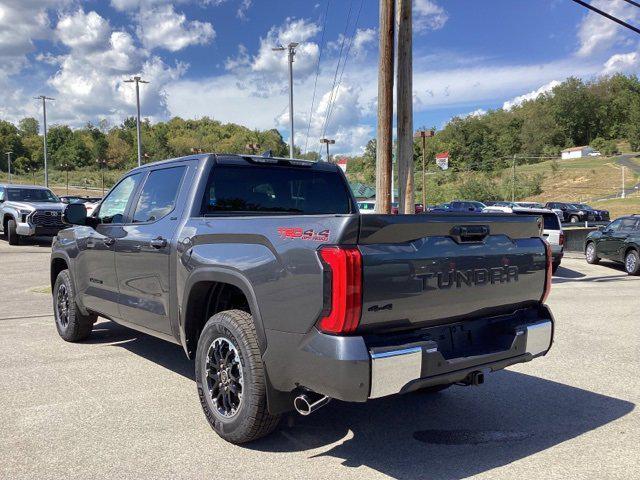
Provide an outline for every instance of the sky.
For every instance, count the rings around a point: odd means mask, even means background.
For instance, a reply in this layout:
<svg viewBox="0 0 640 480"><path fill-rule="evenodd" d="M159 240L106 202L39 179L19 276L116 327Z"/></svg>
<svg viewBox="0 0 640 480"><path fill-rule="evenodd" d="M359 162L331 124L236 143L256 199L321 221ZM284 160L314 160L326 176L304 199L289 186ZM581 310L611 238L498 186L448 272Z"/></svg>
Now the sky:
<svg viewBox="0 0 640 480"><path fill-rule="evenodd" d="M286 53L271 50L274 46L298 42L294 65L296 144L304 151L320 150L320 137L336 138L335 153L356 154L375 134L377 92L378 0L0 0L0 119L15 121L26 116L41 118L41 106L33 97L43 93L56 99L47 108L49 124L66 123L76 127L105 120L112 126L135 114L135 89L125 80L136 74L151 82L141 86L142 115L155 122L178 116L185 118L207 117L261 129L278 128L288 141L288 78ZM442 127L454 116L481 115L491 109L508 108L547 91L570 75L586 79L617 72L637 74L640 61L638 36L568 0L414 0L414 127ZM640 26L640 9L620 0L591 0L592 4L634 24Z"/></svg>

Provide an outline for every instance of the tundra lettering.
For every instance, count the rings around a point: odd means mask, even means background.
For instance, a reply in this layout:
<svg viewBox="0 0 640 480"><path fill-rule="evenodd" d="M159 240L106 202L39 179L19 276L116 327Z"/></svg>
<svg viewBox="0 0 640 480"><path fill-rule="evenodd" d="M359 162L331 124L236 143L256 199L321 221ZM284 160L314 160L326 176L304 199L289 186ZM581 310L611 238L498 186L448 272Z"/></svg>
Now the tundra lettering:
<svg viewBox="0 0 640 480"><path fill-rule="evenodd" d="M422 278L423 284L423 289L430 289L429 281L435 277L437 281L436 284L438 289L447 289L453 286L460 289L463 285L470 286L477 286L489 284L516 282L518 281L518 267L514 266L502 266L504 267L482 268L462 270L451 269L445 272L440 271L435 273L429 272L418 276Z"/></svg>

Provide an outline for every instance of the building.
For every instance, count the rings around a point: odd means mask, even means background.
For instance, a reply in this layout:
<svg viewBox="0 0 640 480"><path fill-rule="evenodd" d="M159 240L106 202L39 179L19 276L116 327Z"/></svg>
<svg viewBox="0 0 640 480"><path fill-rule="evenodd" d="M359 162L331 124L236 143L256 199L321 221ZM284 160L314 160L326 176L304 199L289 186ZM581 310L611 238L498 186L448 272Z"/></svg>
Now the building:
<svg viewBox="0 0 640 480"><path fill-rule="evenodd" d="M563 160L579 158L588 157L590 154L596 152L593 148L589 146L581 146L575 147L565 149L561 151L561 157Z"/></svg>
<svg viewBox="0 0 640 480"><path fill-rule="evenodd" d="M347 171L347 167L348 159L345 157L341 157L337 159L336 158L335 164L339 166L346 174Z"/></svg>

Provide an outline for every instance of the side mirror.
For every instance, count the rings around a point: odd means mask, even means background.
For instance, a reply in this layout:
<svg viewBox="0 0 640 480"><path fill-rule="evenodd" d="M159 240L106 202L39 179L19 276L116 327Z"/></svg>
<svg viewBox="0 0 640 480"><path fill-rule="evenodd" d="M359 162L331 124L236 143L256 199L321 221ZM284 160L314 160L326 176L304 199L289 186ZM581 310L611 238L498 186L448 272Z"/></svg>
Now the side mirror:
<svg viewBox="0 0 640 480"><path fill-rule="evenodd" d="M73 204L69 204L64 208L62 220L64 224L71 225L81 225L83 226L87 224L87 215L85 206L81 203L77 203Z"/></svg>

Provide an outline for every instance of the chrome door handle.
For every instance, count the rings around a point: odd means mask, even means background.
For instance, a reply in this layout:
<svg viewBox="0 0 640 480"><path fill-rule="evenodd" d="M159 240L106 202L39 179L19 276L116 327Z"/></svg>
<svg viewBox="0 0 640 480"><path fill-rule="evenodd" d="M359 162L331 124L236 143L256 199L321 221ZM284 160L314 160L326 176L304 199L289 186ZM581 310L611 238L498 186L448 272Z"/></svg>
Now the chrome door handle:
<svg viewBox="0 0 640 480"><path fill-rule="evenodd" d="M115 239L110 237L107 237L103 239L103 243L107 246L111 246L115 243Z"/></svg>
<svg viewBox="0 0 640 480"><path fill-rule="evenodd" d="M159 249L166 247L167 243L167 240L161 237L156 237L158 238L153 239L150 241L150 245L154 248Z"/></svg>

